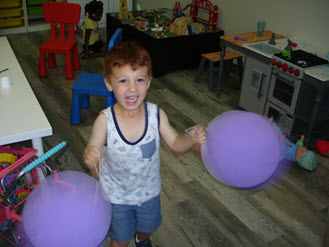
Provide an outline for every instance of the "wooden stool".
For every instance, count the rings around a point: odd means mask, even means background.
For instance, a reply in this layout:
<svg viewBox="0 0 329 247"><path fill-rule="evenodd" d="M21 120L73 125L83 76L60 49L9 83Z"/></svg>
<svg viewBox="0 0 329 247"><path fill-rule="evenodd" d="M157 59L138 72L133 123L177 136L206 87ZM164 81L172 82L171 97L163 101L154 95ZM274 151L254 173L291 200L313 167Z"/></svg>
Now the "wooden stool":
<svg viewBox="0 0 329 247"><path fill-rule="evenodd" d="M209 91L213 92L214 90L214 65L215 63L220 61L221 59L221 52L214 52L210 53L202 54L202 56L197 73L194 80L197 84L203 72L206 62L209 61L209 83L208 87ZM230 50L225 52L225 58L224 56L225 66L226 67L224 70L228 76L232 69L233 65L233 59L237 59L238 69L238 73L240 77L240 81L242 81L243 66L242 59L243 55L237 53L233 51ZM228 63L225 61L230 61L230 63Z"/></svg>

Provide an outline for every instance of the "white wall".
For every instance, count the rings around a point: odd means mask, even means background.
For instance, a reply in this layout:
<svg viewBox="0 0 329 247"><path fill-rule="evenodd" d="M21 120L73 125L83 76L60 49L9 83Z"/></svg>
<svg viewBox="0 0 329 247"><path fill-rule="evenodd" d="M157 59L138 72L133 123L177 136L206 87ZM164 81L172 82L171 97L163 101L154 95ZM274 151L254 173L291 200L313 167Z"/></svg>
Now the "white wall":
<svg viewBox="0 0 329 247"><path fill-rule="evenodd" d="M329 51L329 0L212 0L211 2L219 7L219 16L218 27L224 30L226 35L257 31L257 21L261 19L267 21L266 29L290 38L301 47L311 47L314 52L321 56L325 56ZM137 3L141 5L142 9L166 7L172 9L176 1L170 0L165 1L161 0L135 0L135 7ZM192 1L180 1L182 9ZM187 11L189 15L189 8Z"/></svg>
<svg viewBox="0 0 329 247"><path fill-rule="evenodd" d="M178 1L172 0L134 0L134 9L136 9L137 4L139 4L142 10L150 9L165 8L173 9L175 2L179 2ZM181 0L180 3L182 8L191 3L191 1L185 0Z"/></svg>

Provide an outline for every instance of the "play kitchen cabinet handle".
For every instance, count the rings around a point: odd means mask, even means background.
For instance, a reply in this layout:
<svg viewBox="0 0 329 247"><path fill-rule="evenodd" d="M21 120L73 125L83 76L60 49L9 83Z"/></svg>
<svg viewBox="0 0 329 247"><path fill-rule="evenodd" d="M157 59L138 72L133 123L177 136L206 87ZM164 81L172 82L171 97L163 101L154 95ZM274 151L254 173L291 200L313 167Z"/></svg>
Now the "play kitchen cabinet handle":
<svg viewBox="0 0 329 247"><path fill-rule="evenodd" d="M281 80L287 83L292 86L295 86L295 81L293 80L288 80L282 77L279 73L275 72L272 73L272 74L279 78Z"/></svg>
<svg viewBox="0 0 329 247"><path fill-rule="evenodd" d="M260 84L257 96L258 96L258 99L262 96L264 95L261 93L263 85L263 81L266 76L264 73L261 73L261 77Z"/></svg>

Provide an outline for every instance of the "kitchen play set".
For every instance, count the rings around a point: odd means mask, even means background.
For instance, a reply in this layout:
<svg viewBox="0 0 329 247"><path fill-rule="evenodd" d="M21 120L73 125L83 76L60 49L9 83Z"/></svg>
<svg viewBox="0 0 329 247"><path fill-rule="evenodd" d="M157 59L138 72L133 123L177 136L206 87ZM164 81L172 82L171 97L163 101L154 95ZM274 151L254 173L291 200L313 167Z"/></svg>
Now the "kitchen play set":
<svg viewBox="0 0 329 247"><path fill-rule="evenodd" d="M312 144L318 139L329 139L329 65L327 60L316 55L301 48L299 49L298 44L293 42L289 39L276 40L286 47L277 51L270 56L269 55L268 64L261 62L255 58L250 56L246 57L245 67L239 103L240 108L270 117L280 124L287 135L296 140L303 134L307 134L312 129ZM272 40L269 42L264 42L257 44L258 48L262 47L262 50L274 50L276 42Z"/></svg>

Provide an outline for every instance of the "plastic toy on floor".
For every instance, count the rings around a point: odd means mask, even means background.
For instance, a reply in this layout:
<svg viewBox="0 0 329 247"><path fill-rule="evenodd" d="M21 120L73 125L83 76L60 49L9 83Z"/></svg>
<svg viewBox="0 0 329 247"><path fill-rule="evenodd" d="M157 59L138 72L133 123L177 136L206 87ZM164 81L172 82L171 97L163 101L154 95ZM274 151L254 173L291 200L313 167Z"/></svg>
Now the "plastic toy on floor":
<svg viewBox="0 0 329 247"><path fill-rule="evenodd" d="M316 168L317 164L317 158L314 152L313 152L309 150L304 147L304 142L305 136L301 134L301 138L294 144L289 141L282 132L280 128L277 124L273 122L272 116L269 120L273 128L277 134L279 138L280 142L280 151L283 157L282 158L289 161L296 163L297 161L298 166L299 166L309 171L312 171Z"/></svg>
<svg viewBox="0 0 329 247"><path fill-rule="evenodd" d="M314 148L321 154L327 156L329 156L329 142L321 139L317 140Z"/></svg>

